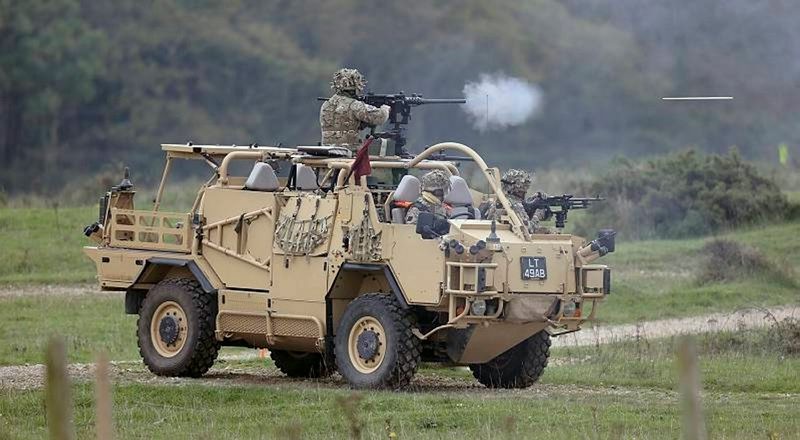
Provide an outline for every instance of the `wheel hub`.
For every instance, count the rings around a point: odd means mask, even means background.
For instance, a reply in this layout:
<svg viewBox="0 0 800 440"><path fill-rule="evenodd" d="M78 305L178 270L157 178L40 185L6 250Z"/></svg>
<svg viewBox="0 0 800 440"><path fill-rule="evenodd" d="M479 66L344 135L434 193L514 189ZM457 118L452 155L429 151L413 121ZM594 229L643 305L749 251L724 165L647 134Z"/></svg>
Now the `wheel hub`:
<svg viewBox="0 0 800 440"><path fill-rule="evenodd" d="M180 328L178 320L173 316L164 316L159 323L159 336L162 341L167 344L174 344L178 339L180 332Z"/></svg>
<svg viewBox="0 0 800 440"><path fill-rule="evenodd" d="M348 352L350 361L357 371L363 374L370 374L375 372L383 363L386 353L387 341L385 329L378 319L371 316L363 316L354 323L349 333L348 340Z"/></svg>
<svg viewBox="0 0 800 440"><path fill-rule="evenodd" d="M379 344L379 337L374 331L366 330L359 334L357 341L357 351L360 358L366 360L374 358L378 354Z"/></svg>
<svg viewBox="0 0 800 440"><path fill-rule="evenodd" d="M150 341L160 356L168 358L173 357L180 353L185 345L189 334L188 322L186 314L182 307L176 301L166 301L158 305L151 318L150 325Z"/></svg>

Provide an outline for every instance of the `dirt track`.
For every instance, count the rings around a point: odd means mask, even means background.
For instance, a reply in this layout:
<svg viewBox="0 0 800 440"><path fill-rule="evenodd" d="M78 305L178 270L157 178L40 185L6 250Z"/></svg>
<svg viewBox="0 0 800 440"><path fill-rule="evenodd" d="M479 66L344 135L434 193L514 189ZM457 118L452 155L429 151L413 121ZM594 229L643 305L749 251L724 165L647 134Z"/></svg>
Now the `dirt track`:
<svg viewBox="0 0 800 440"><path fill-rule="evenodd" d="M718 313L709 315L611 326L588 326L579 332L554 338L553 346L590 346L643 338L657 338L677 335L765 327L788 317L800 318L800 306L787 306L768 309L749 309L728 313ZM146 370L140 361L112 362L111 374L114 382L130 382L160 384L183 383L199 383L216 386L239 384L282 385L324 387L343 387L345 382L338 376L319 381L300 381L287 378L273 367L255 367L243 368L237 365L231 365L230 361L257 358L255 350L249 354L221 358L207 375L200 379L168 378L154 376ZM16 366L0 366L0 389L35 389L44 385L44 365L20 365ZM38 286L0 289L0 298L27 295L118 295L118 293L99 293L94 285L75 286ZM486 390L473 381L439 375L434 372L419 375L414 384L416 389L423 391L470 390ZM83 381L92 380L94 364L71 364L68 369L72 380ZM559 387L550 385L538 386L522 392L542 392Z"/></svg>
<svg viewBox="0 0 800 440"><path fill-rule="evenodd" d="M586 346L606 344L640 338L647 339L682 335L765 327L787 318L792 318L800 319L800 306L785 306L770 308L749 308L727 313L717 313L708 315L651 321L634 324L603 326L587 325L581 331L559 337L554 339L553 346Z"/></svg>
<svg viewBox="0 0 800 440"><path fill-rule="evenodd" d="M10 286L4 286L0 287L0 299L17 297L38 295L45 296L55 295L68 296L96 295L109 296L120 296L120 292L103 292L99 290L96 284L81 284L77 285L32 285Z"/></svg>
<svg viewBox="0 0 800 440"><path fill-rule="evenodd" d="M220 360L206 375L199 379L158 377L147 371L138 360L128 362L113 362L110 371L112 382L116 384L133 383L157 385L200 385L218 387L250 385L276 387L289 387L294 390L311 389L347 389L347 385L343 378L337 374L325 379L292 379L282 375L275 367L233 367ZM593 387L568 385L538 384L530 388L521 390L487 389L469 377L459 378L439 374L436 369L427 369L418 373L407 392L414 393L466 393L478 395L484 398L507 398L515 396L585 395L598 394L619 396L630 395L656 395L665 399L676 399L676 393L668 390L648 390L639 388L611 387ZM44 382L44 366L40 365L0 367L0 389L29 390L41 388ZM73 364L69 366L69 378L74 382L88 382L94 380L94 364Z"/></svg>

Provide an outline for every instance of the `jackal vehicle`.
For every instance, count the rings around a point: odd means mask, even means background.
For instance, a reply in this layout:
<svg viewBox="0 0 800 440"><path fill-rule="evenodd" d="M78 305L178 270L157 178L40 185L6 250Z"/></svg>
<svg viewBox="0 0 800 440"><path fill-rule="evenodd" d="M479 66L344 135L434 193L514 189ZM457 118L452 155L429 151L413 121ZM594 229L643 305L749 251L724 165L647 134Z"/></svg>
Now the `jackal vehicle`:
<svg viewBox="0 0 800 440"><path fill-rule="evenodd" d="M574 331L591 318L611 287L609 267L590 263L614 248L614 232L601 233L593 242L567 233L530 234L500 189L500 170L489 167L473 149L453 142L431 146L413 158L370 157L371 167L408 171L397 186L369 187L364 175L357 180L350 172L353 161L349 152L333 147L244 147L165 144L166 166L152 209L135 209L133 185L127 177L101 198L99 220L84 231L96 244L83 249L96 265L101 289L125 292L125 312L139 315L137 334L141 357L154 374L169 376L201 376L212 366L222 345L267 348L279 370L291 377L322 377L337 370L354 388L398 388L409 384L422 361L469 366L477 380L488 387L520 388L536 382L548 362L550 337ZM189 212L163 212L159 208L170 167L178 159L197 159L211 166L213 177L201 187ZM412 174L440 168L451 176L452 189L445 200L452 208L449 220L422 213L416 225L403 224L404 211L420 194L420 181ZM490 187L488 195L469 188L453 162L435 159L448 150L472 159ZM485 200L496 204L489 219L482 219L474 207ZM277 178L275 164L289 170L288 178ZM234 177L233 161L247 169Z"/></svg>

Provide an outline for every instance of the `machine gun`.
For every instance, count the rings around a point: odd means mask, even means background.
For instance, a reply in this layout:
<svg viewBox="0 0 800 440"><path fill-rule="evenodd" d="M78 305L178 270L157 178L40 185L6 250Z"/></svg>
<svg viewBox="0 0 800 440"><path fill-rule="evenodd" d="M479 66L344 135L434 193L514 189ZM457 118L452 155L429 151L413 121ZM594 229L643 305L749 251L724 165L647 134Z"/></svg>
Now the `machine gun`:
<svg viewBox="0 0 800 440"><path fill-rule="evenodd" d="M395 154L402 157L411 156L405 149L406 141L404 125L408 125L411 115L411 107L427 104L461 104L466 103L466 99L448 99L434 98L436 99L424 98L418 94L405 95L401 90L398 94L375 94L371 92L357 98L367 104L377 107L387 104L390 108L388 123L392 125L387 132L375 132L375 126L369 126L371 137L383 139L390 139L394 141L394 146ZM329 98L317 98L324 101Z"/></svg>
<svg viewBox="0 0 800 440"><path fill-rule="evenodd" d="M589 208L592 202L604 201L606 199L599 197L575 197L570 194L566 194L559 196L553 196L543 197L540 193L535 196L528 199L523 202L523 207L530 218L537 210L541 209L545 210L546 214L542 220L548 219L552 216L555 216L555 224L556 228L563 228L566 222L569 209L584 209ZM559 207L562 209L555 211L551 210L555 207Z"/></svg>

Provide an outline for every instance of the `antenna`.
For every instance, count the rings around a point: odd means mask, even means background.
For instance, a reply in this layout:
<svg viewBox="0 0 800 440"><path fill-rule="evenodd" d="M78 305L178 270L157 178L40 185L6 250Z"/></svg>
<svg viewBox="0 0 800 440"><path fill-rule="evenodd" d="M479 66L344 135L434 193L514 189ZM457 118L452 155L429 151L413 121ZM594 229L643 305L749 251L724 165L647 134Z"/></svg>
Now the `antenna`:
<svg viewBox="0 0 800 440"><path fill-rule="evenodd" d="M488 129L489 125L489 95L487 92L486 97L486 114L485 112L486 120L486 126Z"/></svg>
<svg viewBox="0 0 800 440"><path fill-rule="evenodd" d="M706 100L731 100L734 98L731 96L696 96L694 97L662 97L662 100L667 101L690 101L699 100L697 101Z"/></svg>

